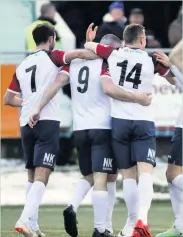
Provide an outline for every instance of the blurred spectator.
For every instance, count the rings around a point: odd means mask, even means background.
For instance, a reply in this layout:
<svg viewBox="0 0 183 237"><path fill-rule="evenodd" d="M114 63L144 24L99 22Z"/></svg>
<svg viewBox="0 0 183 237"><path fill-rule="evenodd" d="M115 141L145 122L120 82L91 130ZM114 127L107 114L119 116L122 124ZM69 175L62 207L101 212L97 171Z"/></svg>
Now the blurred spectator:
<svg viewBox="0 0 183 237"><path fill-rule="evenodd" d="M168 34L169 40L171 47L174 47L182 38L182 5L181 7L178 14L176 19L170 24Z"/></svg>
<svg viewBox="0 0 183 237"><path fill-rule="evenodd" d="M58 158L56 162L56 163L58 166L62 166L67 164L71 165L76 163L72 160L73 156L74 143L73 139L72 130L72 113L71 100L68 96L64 94L62 90L60 90L61 100L60 107L61 105L61 114L60 133L60 143L59 141L60 146Z"/></svg>
<svg viewBox="0 0 183 237"><path fill-rule="evenodd" d="M105 14L103 18L103 23L100 25L98 30L97 33L95 41L99 42L104 35L109 34L113 34L117 36L118 38L123 39L123 31L125 27L127 20L125 16L124 15L124 6L122 2L118 2L118 1L110 4L109 9L109 13Z"/></svg>
<svg viewBox="0 0 183 237"><path fill-rule="evenodd" d="M26 33L26 50L30 52L34 51L36 48L36 47L32 34L33 29L38 25L40 24L44 24L45 23L50 24L54 26L56 25L56 21L54 19L56 11L55 6L53 4L49 3L45 4L43 4L40 10L41 12L41 16L39 18L26 28L25 35ZM60 37L56 31L56 40L59 44L60 42Z"/></svg>
<svg viewBox="0 0 183 237"><path fill-rule="evenodd" d="M132 8L129 18L129 23L132 24L137 24L144 25L144 15L142 9L138 8L134 8L133 10ZM146 29L147 43L146 48L161 48L161 46L160 42L156 39L154 34L152 30Z"/></svg>

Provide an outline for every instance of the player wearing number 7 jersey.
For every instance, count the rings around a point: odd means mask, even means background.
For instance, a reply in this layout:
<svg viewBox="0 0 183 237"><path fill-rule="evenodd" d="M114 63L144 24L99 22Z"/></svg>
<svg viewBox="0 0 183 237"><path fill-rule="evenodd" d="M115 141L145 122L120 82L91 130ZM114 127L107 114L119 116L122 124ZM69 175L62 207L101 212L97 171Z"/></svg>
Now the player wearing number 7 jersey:
<svg viewBox="0 0 183 237"><path fill-rule="evenodd" d="M55 79L59 72L61 66L75 58L81 57L87 58L87 55L97 58L94 54L89 51L83 50L76 50L65 53L58 50L53 50L56 36L54 28L46 24L37 26L33 31L33 37L37 46L37 50L21 62L13 76L12 81L4 98L5 104L17 107L21 107L20 123L21 129L21 136L24 156L26 164L26 169L28 169L27 200L20 218L16 224L15 230L27 237L33 237L44 236L40 231L37 222L39 206L43 197L50 173L54 170L55 162L59 147L59 135L60 113L60 97L58 93L42 111L40 117L40 121L33 129L29 127L28 122L33 110L40 100L44 92ZM15 95L20 93L22 94L22 100Z"/></svg>
<svg viewBox="0 0 183 237"><path fill-rule="evenodd" d="M141 237L147 237L151 236L148 230L147 221L147 215L151 204L153 193L153 184L151 172L156 163L155 158L156 147L155 132L155 127L151 113L151 107L149 106L145 107L138 104L112 99L111 107L113 148L117 162L117 167L123 175L123 189L124 197L128 210L129 216L125 228L119 234L119 236L136 236L138 231ZM146 43L146 39L145 30L143 26L135 24L131 24L125 28L123 35L125 43L124 48L116 48L91 42L85 43L85 48L92 50L99 56L108 60L109 68L113 82L115 84L128 91L135 92L151 92L155 72L158 72L162 75L167 75L169 71L169 68L164 67L157 63L155 57L144 51ZM139 177L138 187L136 180L137 174ZM137 168L138 173L135 172ZM133 233L135 227L136 231Z"/></svg>

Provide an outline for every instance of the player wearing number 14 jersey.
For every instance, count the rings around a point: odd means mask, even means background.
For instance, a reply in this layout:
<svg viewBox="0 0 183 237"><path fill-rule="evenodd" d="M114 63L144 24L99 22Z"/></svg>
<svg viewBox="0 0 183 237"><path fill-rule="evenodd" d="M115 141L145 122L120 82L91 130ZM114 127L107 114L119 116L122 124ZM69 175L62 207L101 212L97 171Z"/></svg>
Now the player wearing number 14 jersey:
<svg viewBox="0 0 183 237"><path fill-rule="evenodd" d="M119 234L119 236L136 236L147 237L151 236L149 233L147 223L147 215L151 204L153 193L153 184L151 172L156 163L155 160L156 145L155 134L155 127L151 113L150 106L145 107L138 104L112 99L111 105L112 125L112 130L113 148L117 162L117 167L122 174L123 178L124 198L128 209L129 217L123 230ZM116 48L91 42L85 43L85 48L92 50L99 56L108 60L110 74L114 83L127 91L132 91L136 93L141 92L147 92L151 93L152 89L153 80L155 72L159 72L162 76L168 74L169 68L164 67L157 63L156 58L144 51L146 43L146 39L145 30L143 26L135 24L131 24L125 28L123 35L125 43L124 48ZM136 180L137 174L139 177L138 187ZM136 175L136 166L138 172Z"/></svg>

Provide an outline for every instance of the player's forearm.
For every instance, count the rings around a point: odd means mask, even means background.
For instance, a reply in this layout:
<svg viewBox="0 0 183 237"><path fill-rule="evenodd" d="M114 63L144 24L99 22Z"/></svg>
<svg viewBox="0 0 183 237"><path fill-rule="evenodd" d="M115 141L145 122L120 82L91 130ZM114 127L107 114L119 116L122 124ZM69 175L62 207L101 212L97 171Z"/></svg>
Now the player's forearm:
<svg viewBox="0 0 183 237"><path fill-rule="evenodd" d="M92 42L86 42L84 46L86 50L87 49L93 51L95 54L96 52L96 50L98 43Z"/></svg>
<svg viewBox="0 0 183 237"><path fill-rule="evenodd" d="M134 93L127 91L126 91L113 83L111 80L112 79L107 78L105 79L103 79L102 84L102 88L104 93L110 97L114 99L120 100L122 101L135 102L136 98L136 97L135 93Z"/></svg>
<svg viewBox="0 0 183 237"><path fill-rule="evenodd" d="M4 98L4 105L7 105L13 107L22 107L23 99L16 97L16 96L10 99L6 98L6 95Z"/></svg>
<svg viewBox="0 0 183 237"><path fill-rule="evenodd" d="M177 67L178 67L178 68L182 73L182 52L183 40L181 40L173 49L169 57L171 62Z"/></svg>
<svg viewBox="0 0 183 237"><path fill-rule="evenodd" d="M65 61L68 62L68 63L77 58L89 60L91 60L99 58L97 55L89 50L83 49L80 49L76 50L68 51L65 56Z"/></svg>
<svg viewBox="0 0 183 237"><path fill-rule="evenodd" d="M183 76L180 70L174 65L172 65L170 69L175 76L176 78L175 80L174 78L175 84L177 87L181 87L182 89L183 85Z"/></svg>
<svg viewBox="0 0 183 237"><path fill-rule="evenodd" d="M38 106L38 110L41 111L49 102L58 92L60 88L64 87L69 82L69 78L67 74L68 73L62 72L57 76L57 78L55 80L49 87L45 92L42 97L40 102Z"/></svg>
<svg viewBox="0 0 183 237"><path fill-rule="evenodd" d="M49 102L57 93L61 87L60 84L61 83L55 82L45 91L45 92L42 97L40 102L38 106L39 111L41 111Z"/></svg>

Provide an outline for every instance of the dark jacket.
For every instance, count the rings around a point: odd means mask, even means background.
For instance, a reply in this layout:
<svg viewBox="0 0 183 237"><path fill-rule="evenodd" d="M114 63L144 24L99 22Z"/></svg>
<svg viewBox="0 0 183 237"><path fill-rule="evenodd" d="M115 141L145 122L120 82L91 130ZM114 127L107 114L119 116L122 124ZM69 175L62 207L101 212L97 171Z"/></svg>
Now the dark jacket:
<svg viewBox="0 0 183 237"><path fill-rule="evenodd" d="M104 35L109 34L113 34L122 40L123 39L123 35L124 27L121 27L118 22L112 21L114 22L105 22L99 26L99 29L98 29L95 41L98 42L100 42L101 39Z"/></svg>

